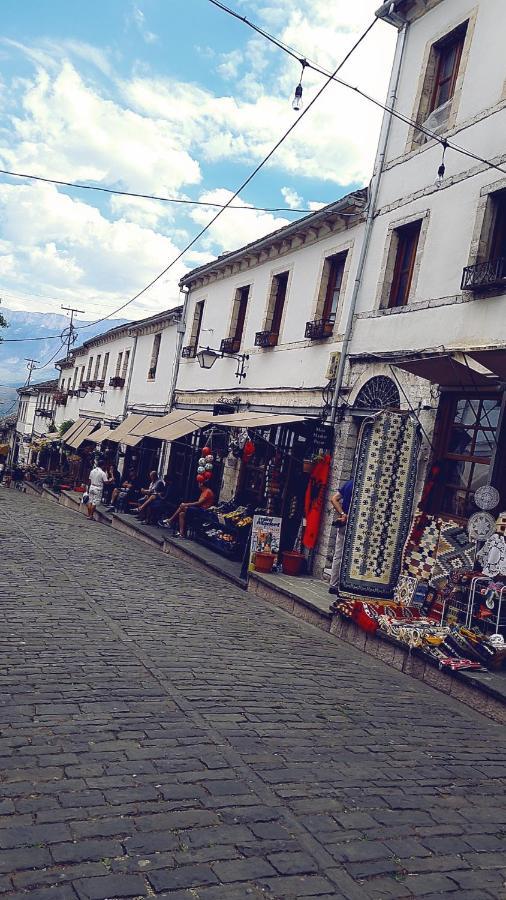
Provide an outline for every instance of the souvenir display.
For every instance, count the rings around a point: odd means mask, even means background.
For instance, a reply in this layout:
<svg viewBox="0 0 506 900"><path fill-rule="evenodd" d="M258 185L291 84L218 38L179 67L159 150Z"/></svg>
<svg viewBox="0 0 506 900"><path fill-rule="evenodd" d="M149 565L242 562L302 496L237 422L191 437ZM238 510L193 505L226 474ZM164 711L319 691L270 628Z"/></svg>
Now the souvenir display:
<svg viewBox="0 0 506 900"><path fill-rule="evenodd" d="M362 426L356 460L353 495L344 541L339 590L346 595L370 597L392 597L400 572L402 552L409 530L420 440L419 428L413 416L385 410Z"/></svg>
<svg viewBox="0 0 506 900"><path fill-rule="evenodd" d="M472 568L475 555L475 545L471 542L465 529L458 523L451 521L444 521L439 524L439 537L436 550L436 557L430 580L432 586L439 587L454 569L461 568Z"/></svg>
<svg viewBox="0 0 506 900"><path fill-rule="evenodd" d="M476 542L485 542L495 530L496 524L494 517L490 513L480 510L472 515L469 519L467 525L467 530L470 540Z"/></svg>
<svg viewBox="0 0 506 900"><path fill-rule="evenodd" d="M402 573L429 582L432 576L436 560L440 529L440 522L433 516L418 516L415 521L403 554Z"/></svg>
<svg viewBox="0 0 506 900"><path fill-rule="evenodd" d="M504 537L500 534L494 533L488 539L478 553L477 558L482 565L482 570L485 575L489 576L506 575L506 542Z"/></svg>
<svg viewBox="0 0 506 900"><path fill-rule="evenodd" d="M197 527L194 536L197 541L206 545L223 555L232 558L241 559L251 531L253 509L248 506L238 506L234 502L222 503L207 510Z"/></svg>
<svg viewBox="0 0 506 900"><path fill-rule="evenodd" d="M501 512L496 520L494 529L496 533L501 535L506 536L506 512Z"/></svg>
<svg viewBox="0 0 506 900"><path fill-rule="evenodd" d="M497 489L491 485L483 485L474 492L474 504L481 510L490 510L495 508L498 504L500 499L500 495Z"/></svg>
<svg viewBox="0 0 506 900"><path fill-rule="evenodd" d="M409 606L414 599L418 584L418 580L412 576L401 575L397 583L394 593L394 600L401 605Z"/></svg>

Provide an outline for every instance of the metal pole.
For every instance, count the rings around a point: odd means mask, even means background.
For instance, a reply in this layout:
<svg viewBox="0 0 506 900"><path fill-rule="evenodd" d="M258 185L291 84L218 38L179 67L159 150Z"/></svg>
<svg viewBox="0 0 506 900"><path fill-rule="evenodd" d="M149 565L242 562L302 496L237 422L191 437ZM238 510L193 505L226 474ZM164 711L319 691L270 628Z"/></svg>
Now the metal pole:
<svg viewBox="0 0 506 900"><path fill-rule="evenodd" d="M376 209L376 205L386 154L392 119L392 113L386 112L383 121L373 175L371 182L368 208L363 239L353 291L348 312L346 326L336 378L330 418L330 422L334 426L337 416L337 408L347 360L347 354L353 328L355 310L359 291L361 284L370 242ZM407 30L408 27L406 23L399 34L390 83L387 105L394 109L396 101Z"/></svg>
<svg viewBox="0 0 506 900"><path fill-rule="evenodd" d="M70 312L70 321L67 340L67 357L70 356L70 350L73 343L72 338L75 330L73 324L73 319L75 313L85 314L85 311L80 310L76 308L70 308L62 305L61 308L62 310Z"/></svg>

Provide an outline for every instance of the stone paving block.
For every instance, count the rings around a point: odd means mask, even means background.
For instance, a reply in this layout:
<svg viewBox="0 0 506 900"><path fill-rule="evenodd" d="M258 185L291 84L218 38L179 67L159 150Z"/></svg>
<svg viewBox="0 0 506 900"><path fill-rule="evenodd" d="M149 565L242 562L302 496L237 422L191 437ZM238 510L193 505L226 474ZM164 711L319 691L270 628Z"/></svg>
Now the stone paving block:
<svg viewBox="0 0 506 900"><path fill-rule="evenodd" d="M169 870L161 870L148 873L148 879L152 886L156 891L165 890L175 890L181 888L189 888L218 883L218 879L212 869L206 864L185 866Z"/></svg>
<svg viewBox="0 0 506 900"><path fill-rule="evenodd" d="M51 854L56 863L75 863L83 861L99 860L110 857L115 857L123 855L123 850L122 845L117 841L107 840L83 840L73 843L63 843L55 845L51 848Z"/></svg>
<svg viewBox="0 0 506 900"><path fill-rule="evenodd" d="M140 897L144 897L148 895L148 891L145 879L138 875L128 874L130 875L108 875L104 877L80 879L74 882L74 887L80 900L107 900L114 897L122 898Z"/></svg>
<svg viewBox="0 0 506 900"><path fill-rule="evenodd" d="M459 888L456 882L447 876L442 874L424 874L422 875L409 875L404 878L403 883L407 888L412 896L417 897L421 897L432 894L441 895L458 892Z"/></svg>

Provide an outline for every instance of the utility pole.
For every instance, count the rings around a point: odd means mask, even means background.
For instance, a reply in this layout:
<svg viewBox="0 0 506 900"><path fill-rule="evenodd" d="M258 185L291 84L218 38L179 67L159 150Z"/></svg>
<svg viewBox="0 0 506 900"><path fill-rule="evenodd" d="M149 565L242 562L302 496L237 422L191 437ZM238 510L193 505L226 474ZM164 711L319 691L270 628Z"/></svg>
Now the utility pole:
<svg viewBox="0 0 506 900"><path fill-rule="evenodd" d="M32 372L36 367L39 361L36 360L31 358L26 358L27 363L28 375L26 386L30 384Z"/></svg>
<svg viewBox="0 0 506 900"><path fill-rule="evenodd" d="M68 330L67 341L67 357L70 356L70 350L73 343L72 338L75 330L73 324L74 314L77 313L84 314L85 311L80 310L75 308L66 307L62 305L61 308L62 310L70 312L70 322Z"/></svg>

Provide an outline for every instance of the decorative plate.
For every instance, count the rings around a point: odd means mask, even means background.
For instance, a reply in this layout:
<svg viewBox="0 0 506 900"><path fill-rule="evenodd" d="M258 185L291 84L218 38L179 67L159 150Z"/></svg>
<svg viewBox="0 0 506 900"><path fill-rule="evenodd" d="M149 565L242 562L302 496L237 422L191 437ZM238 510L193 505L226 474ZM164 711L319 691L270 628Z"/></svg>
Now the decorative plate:
<svg viewBox="0 0 506 900"><path fill-rule="evenodd" d="M490 513L480 510L472 515L468 521L467 528L468 536L471 541L486 541L490 535L494 533L496 524L494 518Z"/></svg>
<svg viewBox="0 0 506 900"><path fill-rule="evenodd" d="M499 504L500 496L498 490L491 485L484 485L478 488L474 494L474 501L477 507L482 510L489 510L494 508Z"/></svg>

